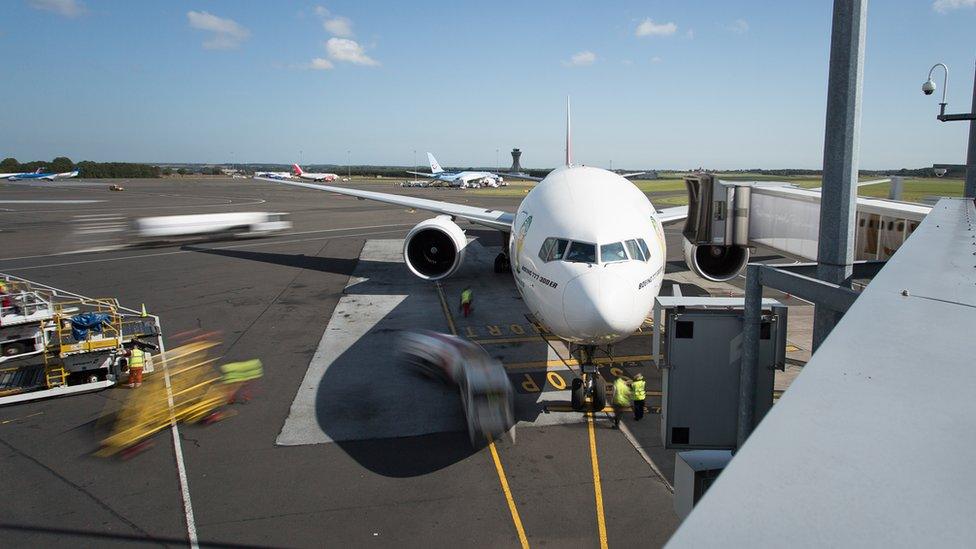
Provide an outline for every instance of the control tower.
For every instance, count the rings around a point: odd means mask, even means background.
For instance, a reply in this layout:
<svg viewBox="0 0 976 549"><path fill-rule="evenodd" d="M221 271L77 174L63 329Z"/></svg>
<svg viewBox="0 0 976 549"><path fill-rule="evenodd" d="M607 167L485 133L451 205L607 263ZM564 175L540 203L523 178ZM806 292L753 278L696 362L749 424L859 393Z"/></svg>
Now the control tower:
<svg viewBox="0 0 976 549"><path fill-rule="evenodd" d="M521 152L519 148L514 148L511 152L512 157L513 161L510 171L512 173L521 173L522 169L520 165L520 160Z"/></svg>

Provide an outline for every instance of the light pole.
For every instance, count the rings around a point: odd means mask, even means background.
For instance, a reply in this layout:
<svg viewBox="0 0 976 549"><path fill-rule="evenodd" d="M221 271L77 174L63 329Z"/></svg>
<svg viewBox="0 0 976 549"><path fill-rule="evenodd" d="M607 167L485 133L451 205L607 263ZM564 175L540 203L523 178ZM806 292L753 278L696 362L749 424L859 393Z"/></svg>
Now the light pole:
<svg viewBox="0 0 976 549"><path fill-rule="evenodd" d="M303 152L304 151L300 150L300 160L299 165L300 167L304 164L303 159Z"/></svg>
<svg viewBox="0 0 976 549"><path fill-rule="evenodd" d="M499 158L499 150L500 149L496 148L496 159L495 166L496 172L499 171L500 171Z"/></svg>
<svg viewBox="0 0 976 549"><path fill-rule="evenodd" d="M927 81L922 86L922 90L925 95L932 95L935 91L937 86L932 79L932 74L938 66L944 69L944 78L940 111L936 118L941 122L970 120L970 126L966 167L966 176L964 190L964 196L970 198L976 198L976 75L974 81L972 105L971 113L946 114L947 101L946 97L948 81L948 67L942 63L937 63L930 69Z"/></svg>
<svg viewBox="0 0 976 549"><path fill-rule="evenodd" d="M347 149L347 179L351 179L351 164L350 166L351 151Z"/></svg>
<svg viewBox="0 0 976 549"><path fill-rule="evenodd" d="M413 153L413 164L415 168L415 170L419 172L420 170L418 165L417 164L416 160L417 156L416 154L416 150L414 148ZM417 179L416 175L413 179Z"/></svg>

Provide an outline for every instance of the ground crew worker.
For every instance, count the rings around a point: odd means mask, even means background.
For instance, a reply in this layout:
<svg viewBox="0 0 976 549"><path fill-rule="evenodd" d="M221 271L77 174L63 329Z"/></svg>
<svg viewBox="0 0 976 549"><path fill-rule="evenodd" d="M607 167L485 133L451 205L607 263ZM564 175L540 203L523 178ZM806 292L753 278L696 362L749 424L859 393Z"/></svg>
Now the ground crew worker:
<svg viewBox="0 0 976 549"><path fill-rule="evenodd" d="M631 390L626 381L621 377L617 377L613 384L614 392L612 407L613 407L613 428L618 428L624 410L631 406Z"/></svg>
<svg viewBox="0 0 976 549"><path fill-rule="evenodd" d="M643 378L643 374L637 373L631 385L633 392L633 405L635 421L640 421L644 414L644 407L646 396L646 383Z"/></svg>
<svg viewBox="0 0 976 549"><path fill-rule="evenodd" d="M262 362L258 359L225 364L220 367L222 374L221 381L225 384L237 384L230 397L228 403L233 403L237 401L248 402L251 397L251 382L263 376L263 367Z"/></svg>
<svg viewBox="0 0 976 549"><path fill-rule="evenodd" d="M129 380L128 387L133 388L141 387L142 381L143 370L145 363L145 358L144 351L136 345L130 352L129 365Z"/></svg>
<svg viewBox="0 0 976 549"><path fill-rule="evenodd" d="M461 293L461 308L464 317L468 317L470 315L473 298L473 293L470 287L465 287Z"/></svg>

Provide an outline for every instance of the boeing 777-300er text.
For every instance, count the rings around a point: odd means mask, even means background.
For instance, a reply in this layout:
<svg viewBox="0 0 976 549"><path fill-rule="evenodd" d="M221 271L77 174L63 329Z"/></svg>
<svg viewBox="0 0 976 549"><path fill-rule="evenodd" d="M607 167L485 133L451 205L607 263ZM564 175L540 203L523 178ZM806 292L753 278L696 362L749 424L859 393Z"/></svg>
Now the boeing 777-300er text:
<svg viewBox="0 0 976 549"><path fill-rule="evenodd" d="M292 174L293 176L314 181L329 182L334 181L338 179L338 175L333 173L314 173L304 172L298 164L294 164Z"/></svg>

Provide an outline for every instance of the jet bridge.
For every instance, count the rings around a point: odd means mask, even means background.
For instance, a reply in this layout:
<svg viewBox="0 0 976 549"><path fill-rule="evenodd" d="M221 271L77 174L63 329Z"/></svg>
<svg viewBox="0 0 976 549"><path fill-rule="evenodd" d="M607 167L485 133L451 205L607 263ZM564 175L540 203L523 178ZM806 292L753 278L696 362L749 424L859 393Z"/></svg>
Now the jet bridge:
<svg viewBox="0 0 976 549"><path fill-rule="evenodd" d="M749 259L751 248L760 245L778 250L786 255L816 261L819 229L820 192L783 183L746 181L723 181L710 174L697 173L685 177L689 201L688 214L683 231L685 260L691 270L703 278L714 281L725 281L737 276ZM889 258L914 231L932 208L928 206L888 200L858 197L856 223L855 260L881 260Z"/></svg>

